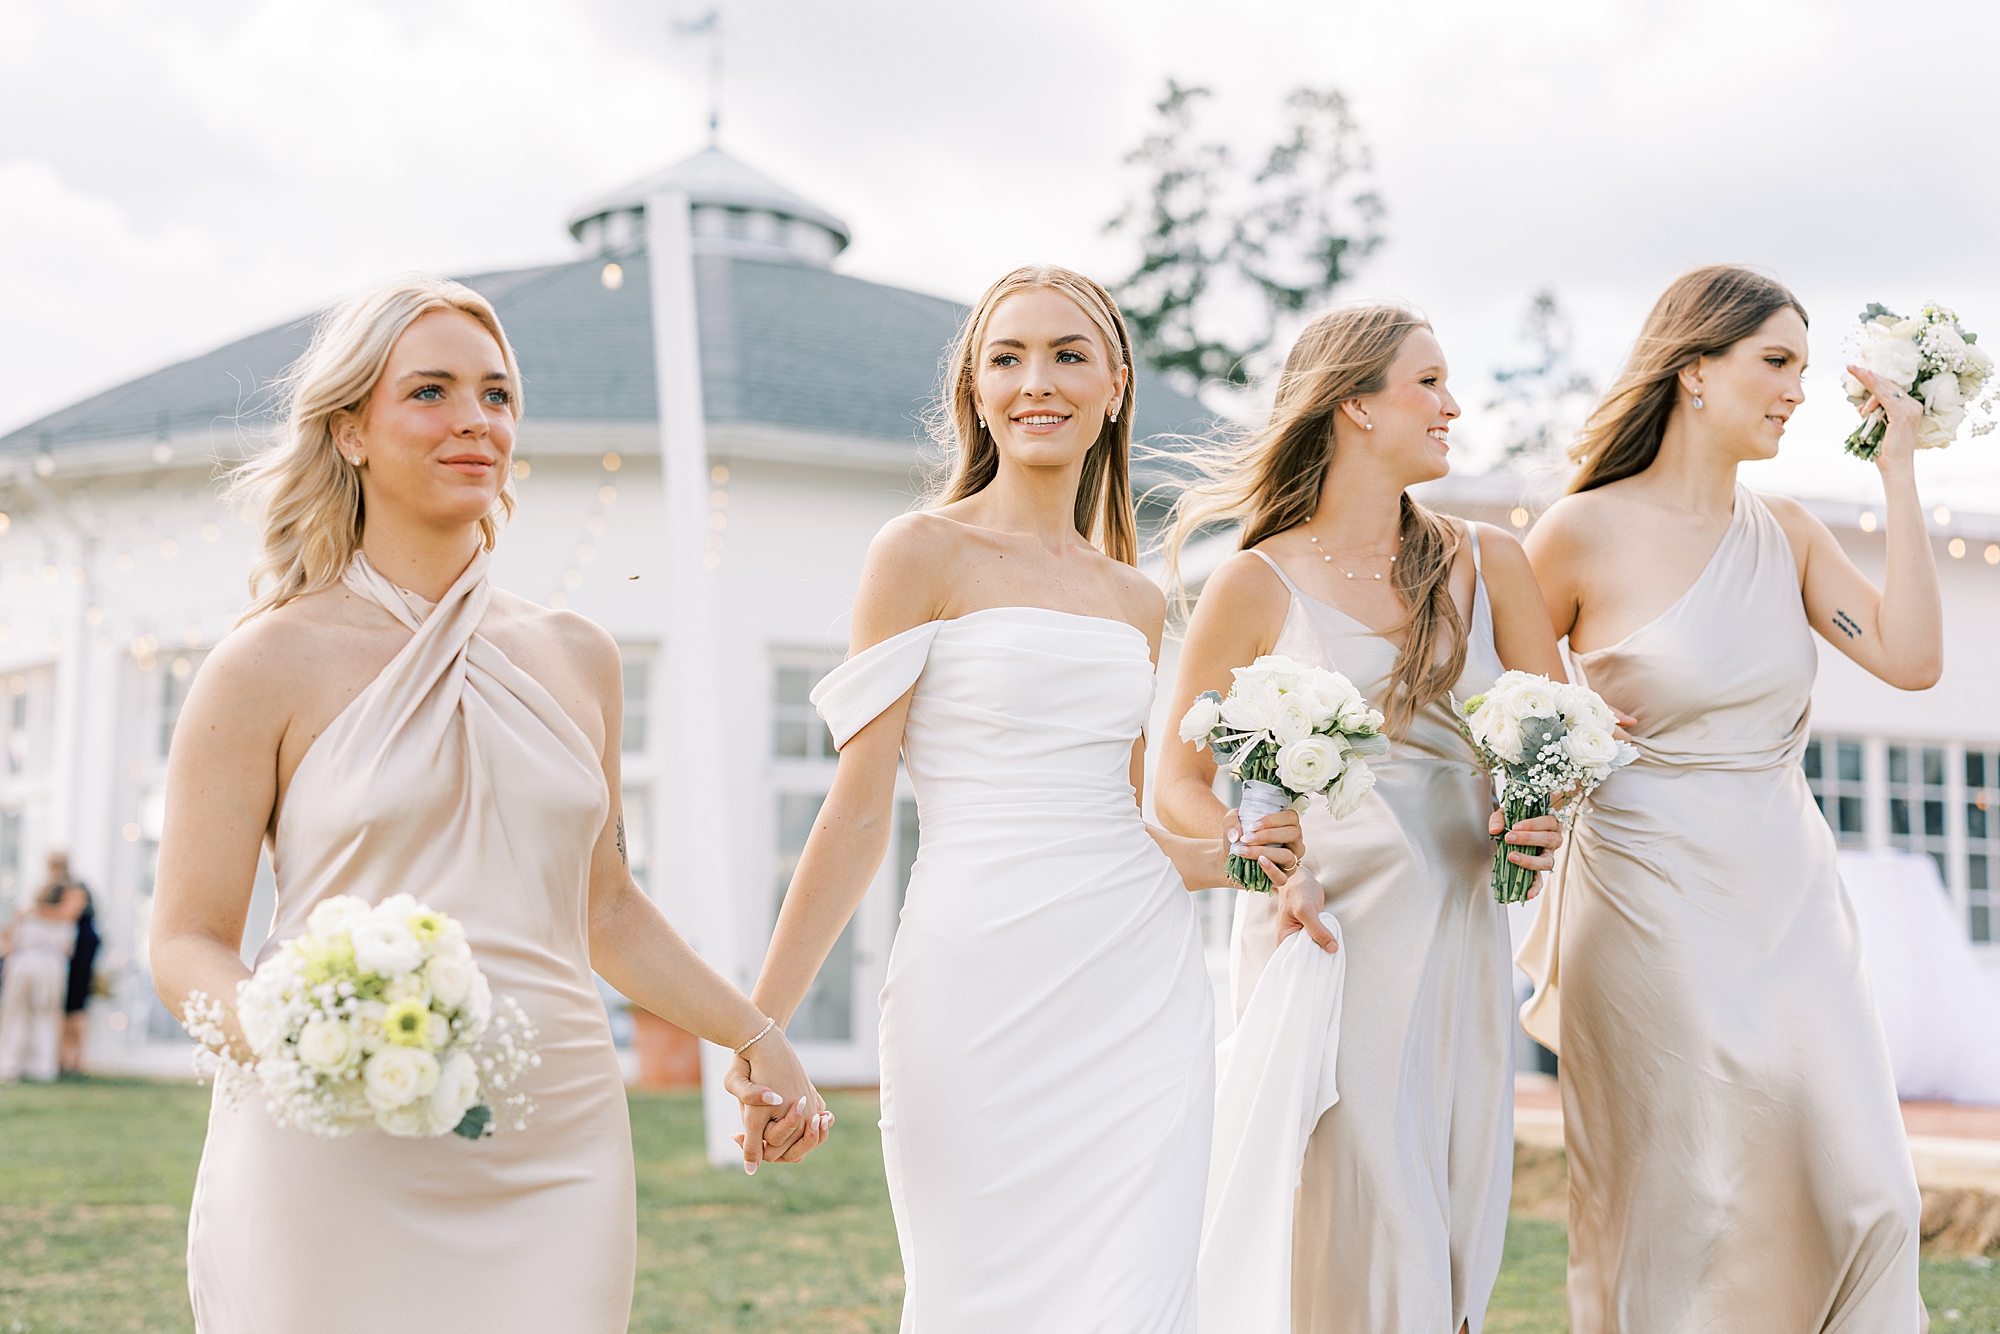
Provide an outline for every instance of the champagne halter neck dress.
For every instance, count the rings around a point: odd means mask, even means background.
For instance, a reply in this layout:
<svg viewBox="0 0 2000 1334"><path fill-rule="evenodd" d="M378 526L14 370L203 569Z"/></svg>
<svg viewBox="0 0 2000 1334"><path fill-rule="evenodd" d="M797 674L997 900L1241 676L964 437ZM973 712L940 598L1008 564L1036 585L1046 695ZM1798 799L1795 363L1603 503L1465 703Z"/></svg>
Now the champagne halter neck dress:
<svg viewBox="0 0 2000 1334"><path fill-rule="evenodd" d="M1370 761L1379 782L1358 811L1338 822L1317 801L1303 816L1308 865L1326 889L1326 908L1340 922L1346 969L1335 1072L1340 1101L1324 1113L1308 1141L1293 1226L1292 1327L1296 1334L1453 1334L1464 1324L1477 1334L1501 1264L1512 1171L1512 972L1506 919L1490 888L1492 788L1442 699L1422 709L1385 758ZM1399 650L1366 625L1301 590L1274 559L1257 550L1290 592L1289 610L1273 652L1345 674L1373 704L1385 699ZM1239 1019L1276 946L1276 896L1240 892L1232 952L1232 989ZM1475 575L1466 664L1454 690L1461 700L1488 689L1501 672L1475 527L1468 527Z"/></svg>
<svg viewBox="0 0 2000 1334"><path fill-rule="evenodd" d="M1762 500L1739 484L1731 523L1705 569L1675 604L1616 644L1576 656L1579 677L1632 717L1640 758L1595 790L1520 956L1537 989L1522 1015L1529 1033L1559 1053L1569 1174L1571 1328L1579 1334L1807 1331L1884 1334L1927 1327L1917 1287L1920 1205L1881 1025L1862 960L1856 917L1837 873L1835 838L1809 792L1801 765L1817 659L1790 540Z"/></svg>
<svg viewBox="0 0 2000 1334"><path fill-rule="evenodd" d="M258 962L303 930L316 903L344 893L375 901L400 892L457 918L496 995L512 995L538 1029L541 1063L513 1086L538 1105L525 1131L508 1124L490 1138L397 1138L372 1129L334 1140L275 1123L254 1090L234 1106L215 1100L189 1220L188 1277L201 1334L349 1334L361 1327L610 1334L627 1329L634 1271L635 1183L626 1101L605 1012L591 974L587 925L590 857L610 807L601 763L591 742L547 690L478 632L492 597L484 549L436 605L393 585L358 554L344 575L345 588L380 605L411 631L411 640L310 746L285 794L271 850L278 891L272 932Z"/></svg>

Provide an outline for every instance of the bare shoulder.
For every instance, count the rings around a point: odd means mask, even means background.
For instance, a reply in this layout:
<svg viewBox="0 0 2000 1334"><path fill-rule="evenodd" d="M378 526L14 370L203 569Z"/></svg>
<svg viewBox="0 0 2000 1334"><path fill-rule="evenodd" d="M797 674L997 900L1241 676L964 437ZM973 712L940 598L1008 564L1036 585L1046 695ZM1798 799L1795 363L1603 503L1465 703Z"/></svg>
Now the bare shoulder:
<svg viewBox="0 0 2000 1334"><path fill-rule="evenodd" d="M1468 522L1468 528L1476 528L1481 551L1483 572L1490 578L1496 572L1506 576L1525 574L1532 579L1532 571L1522 542L1511 532L1493 524Z"/></svg>
<svg viewBox="0 0 2000 1334"><path fill-rule="evenodd" d="M598 683L620 678L622 670L622 656L615 639L601 625L573 611L548 607L496 588L488 612L489 624L510 638L522 637L551 648L581 674Z"/></svg>
<svg viewBox="0 0 2000 1334"><path fill-rule="evenodd" d="M937 569L939 562L954 556L965 539L966 526L929 511L912 511L896 517L884 524L870 543L867 560L870 567L886 573L909 574Z"/></svg>
<svg viewBox="0 0 2000 1334"><path fill-rule="evenodd" d="M1616 483L1606 487L1563 496L1546 509L1537 519L1525 546L1539 558L1545 555L1561 558L1578 556L1588 553L1618 530L1621 514L1627 514L1629 507L1624 497L1615 493Z"/></svg>
<svg viewBox="0 0 2000 1334"><path fill-rule="evenodd" d="M1245 604L1250 607L1283 608L1289 604L1290 593L1283 580L1267 559L1251 550L1241 550L1222 561L1204 583L1201 596L1205 602L1213 592L1219 601Z"/></svg>
<svg viewBox="0 0 2000 1334"><path fill-rule="evenodd" d="M1105 563L1109 568L1108 576L1114 587L1125 619L1145 634L1156 647L1164 630L1167 598L1158 584L1136 567L1105 557Z"/></svg>
<svg viewBox="0 0 2000 1334"><path fill-rule="evenodd" d="M322 675L327 664L346 658L357 633L381 635L386 639L408 636L391 617L375 604L338 586L303 596L257 616L233 629L206 654L196 684L211 690L224 685L240 699L246 691L287 697Z"/></svg>
<svg viewBox="0 0 2000 1334"><path fill-rule="evenodd" d="M1813 539L1831 531L1799 501L1791 497L1756 493L1758 498L1794 542Z"/></svg>

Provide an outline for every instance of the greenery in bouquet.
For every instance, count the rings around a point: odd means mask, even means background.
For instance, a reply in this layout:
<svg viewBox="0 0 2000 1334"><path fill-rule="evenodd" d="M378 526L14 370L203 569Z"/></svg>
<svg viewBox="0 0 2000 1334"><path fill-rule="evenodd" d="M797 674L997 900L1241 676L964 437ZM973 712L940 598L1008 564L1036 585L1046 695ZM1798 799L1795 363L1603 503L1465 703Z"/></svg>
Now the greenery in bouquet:
<svg viewBox="0 0 2000 1334"><path fill-rule="evenodd" d="M236 1057L224 1028L225 1010L216 1000L196 991L185 1006L186 1026L198 1043L196 1069L232 1099L253 1086L262 1090L274 1120L332 1138L373 1126L397 1137L430 1137L452 1132L473 1140L494 1130L497 1096L540 1060L533 1047L537 1034L511 997L494 997L457 921L403 894L373 905L353 895L328 898L313 909L305 932L287 940L238 987L236 1013L249 1060ZM533 1109L523 1094L500 1101L519 1130Z"/></svg>
<svg viewBox="0 0 2000 1334"><path fill-rule="evenodd" d="M1244 783L1245 793L1238 815L1246 831L1256 817L1288 806L1303 811L1314 796L1323 796L1334 818L1343 819L1358 807L1376 781L1365 760L1387 753L1388 741L1381 731L1383 719L1344 675L1277 655L1267 655L1235 671L1228 696L1212 690L1199 695L1180 723L1180 739L1211 751L1216 763ZM1260 865L1238 844L1232 846L1227 869L1235 883L1259 893L1274 888Z"/></svg>
<svg viewBox="0 0 2000 1334"><path fill-rule="evenodd" d="M1918 438L1918 448L1942 448L1952 443L1972 408L1983 406L1990 415L1973 425L1974 436L1994 430L1992 397L1980 402L1991 381L1994 365L1992 357L1977 345L1977 335L1962 328L1952 310L1928 303L1916 317L1902 317L1873 302L1861 315L1861 325L1853 338L1852 361L1915 396L1924 405ZM1872 461L1887 430L1886 415L1877 409L1846 439L1846 452ZM1851 402L1861 406L1871 394L1852 373L1843 373L1843 385Z"/></svg>
<svg viewBox="0 0 2000 1334"><path fill-rule="evenodd" d="M1595 693L1582 685L1555 683L1540 675L1508 670L1483 694L1454 705L1460 728L1482 766L1495 777L1503 813L1502 834L1497 837L1491 884L1499 903L1518 903L1529 898L1537 873L1510 860L1504 834L1524 820L1555 813L1568 829L1582 800L1616 769L1637 759L1636 748L1615 738L1616 717Z"/></svg>

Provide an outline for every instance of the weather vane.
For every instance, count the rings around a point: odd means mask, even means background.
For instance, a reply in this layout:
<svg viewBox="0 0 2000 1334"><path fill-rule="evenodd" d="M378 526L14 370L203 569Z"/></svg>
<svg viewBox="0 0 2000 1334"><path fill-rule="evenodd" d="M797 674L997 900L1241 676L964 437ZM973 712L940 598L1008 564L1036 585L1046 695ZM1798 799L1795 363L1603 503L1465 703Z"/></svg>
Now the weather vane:
<svg viewBox="0 0 2000 1334"><path fill-rule="evenodd" d="M712 8L698 19L675 21L673 25L676 35L683 37L705 37L709 40L708 83L708 122L710 147L716 146L719 136L719 118L722 89L723 57L723 37L719 10Z"/></svg>

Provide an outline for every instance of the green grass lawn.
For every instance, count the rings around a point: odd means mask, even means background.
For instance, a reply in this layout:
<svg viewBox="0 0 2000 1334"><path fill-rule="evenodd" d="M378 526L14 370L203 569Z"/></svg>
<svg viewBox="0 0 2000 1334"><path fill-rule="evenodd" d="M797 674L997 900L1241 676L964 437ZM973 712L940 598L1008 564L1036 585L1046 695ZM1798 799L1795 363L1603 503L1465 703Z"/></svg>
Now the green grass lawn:
<svg viewBox="0 0 2000 1334"><path fill-rule="evenodd" d="M869 1098L836 1095L829 1100L841 1118L833 1142L800 1168L765 1168L755 1179L709 1169L702 1160L698 1103L691 1094L633 1094L632 1114L638 1164L639 1258L633 1331L785 1331L789 1334L871 1334L895 1330L902 1282ZM98 1334L105 1331L191 1331L183 1257L186 1217L209 1094L193 1086L92 1080L57 1086L0 1088L0 1334ZM1486 1328L1506 1334L1550 1334L1566 1330L1562 1287L1567 1245L1561 1222L1516 1215ZM1924 1288L1937 1330L2000 1332L2000 1270L1983 1260L1925 1260Z"/></svg>

